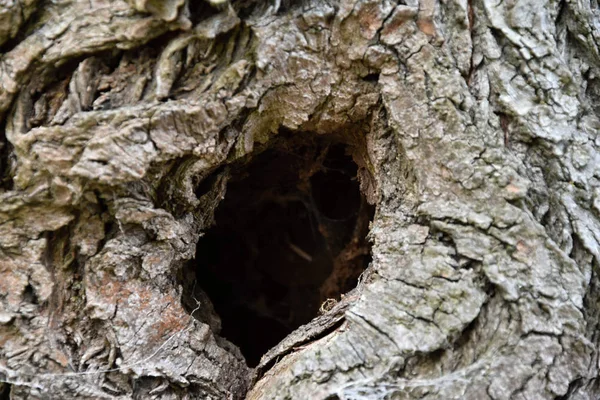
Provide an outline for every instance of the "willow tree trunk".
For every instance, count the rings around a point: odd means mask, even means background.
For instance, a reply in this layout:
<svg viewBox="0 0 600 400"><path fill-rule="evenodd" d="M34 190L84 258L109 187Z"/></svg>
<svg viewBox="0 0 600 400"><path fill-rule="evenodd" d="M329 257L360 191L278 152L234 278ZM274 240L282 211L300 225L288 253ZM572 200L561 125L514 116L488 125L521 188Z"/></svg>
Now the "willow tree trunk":
<svg viewBox="0 0 600 400"><path fill-rule="evenodd" d="M600 12L596 0L404 0L215 1L185 0L76 1L0 0L0 381L0 398L321 399L599 399L600 237ZM269 148L309 138L343 144L356 169L362 195L376 209L369 231L372 259L355 289L344 295L340 285L313 320L293 331L250 369L236 342L219 331L227 322L194 269L204 253L195 251L200 237L214 225L216 208L227 195L228 181ZM311 263L313 255L290 241L289 250ZM332 185L326 194L331 201L347 201ZM248 332L243 339L251 345L261 334ZM243 287L254 279L251 273L237 281ZM300 302L314 295L307 292L294 297ZM309 182L300 175L298 187Z"/></svg>

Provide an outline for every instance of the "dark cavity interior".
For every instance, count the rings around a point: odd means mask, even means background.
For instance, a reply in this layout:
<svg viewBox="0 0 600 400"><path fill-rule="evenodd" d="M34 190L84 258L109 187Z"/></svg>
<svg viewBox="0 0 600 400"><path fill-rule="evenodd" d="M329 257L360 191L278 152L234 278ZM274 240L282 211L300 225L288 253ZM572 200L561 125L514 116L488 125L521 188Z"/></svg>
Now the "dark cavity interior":
<svg viewBox="0 0 600 400"><path fill-rule="evenodd" d="M360 190L357 175L357 166L349 154L351 147L319 137L296 135L295 139L280 140L248 161L231 166L226 194L216 210L214 226L199 240L194 264L196 283L210 298L221 321L221 336L239 346L250 367L257 365L261 356L295 329L318 315L322 303L329 298L338 299L357 284L357 279L370 261L370 247L366 238L374 210Z"/></svg>
<svg viewBox="0 0 600 400"><path fill-rule="evenodd" d="M11 385L7 383L0 383L0 400L8 400L10 399Z"/></svg>

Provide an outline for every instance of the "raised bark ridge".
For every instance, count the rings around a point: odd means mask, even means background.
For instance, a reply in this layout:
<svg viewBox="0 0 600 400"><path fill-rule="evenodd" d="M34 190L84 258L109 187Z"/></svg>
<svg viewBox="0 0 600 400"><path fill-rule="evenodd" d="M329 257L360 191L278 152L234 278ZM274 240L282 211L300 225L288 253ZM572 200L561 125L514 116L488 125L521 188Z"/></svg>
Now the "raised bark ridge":
<svg viewBox="0 0 600 400"><path fill-rule="evenodd" d="M242 1L224 5L177 0L23 2L0 3L0 88L2 188L0 198L0 380L9 383L11 397L114 398L384 398L598 398L598 258L600 254L600 205L598 141L600 95L597 4L587 1L498 2L485 0L333 1L272 2ZM378 206L371 231L373 261L357 288L329 312L296 331L266 355L255 371L248 369L239 350L212 330L210 322L190 317L182 302L180 269L194 254L199 235L211 225L215 208L226 191L226 173L199 197L195 188L218 168L248 156L282 130L340 136L354 147L363 192ZM208 298L199 297L199 312L212 313Z"/></svg>

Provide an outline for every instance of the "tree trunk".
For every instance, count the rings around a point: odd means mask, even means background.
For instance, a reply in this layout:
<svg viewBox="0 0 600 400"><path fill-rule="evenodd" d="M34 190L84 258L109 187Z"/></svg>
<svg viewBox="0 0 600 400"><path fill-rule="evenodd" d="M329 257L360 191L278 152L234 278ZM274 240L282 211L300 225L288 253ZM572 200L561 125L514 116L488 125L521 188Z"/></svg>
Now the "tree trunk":
<svg viewBox="0 0 600 400"><path fill-rule="evenodd" d="M0 1L0 382L0 399L42 398L139 399L599 399L600 239L600 11L596 0L497 1L493 0L306 0L296 1L104 0Z"/></svg>

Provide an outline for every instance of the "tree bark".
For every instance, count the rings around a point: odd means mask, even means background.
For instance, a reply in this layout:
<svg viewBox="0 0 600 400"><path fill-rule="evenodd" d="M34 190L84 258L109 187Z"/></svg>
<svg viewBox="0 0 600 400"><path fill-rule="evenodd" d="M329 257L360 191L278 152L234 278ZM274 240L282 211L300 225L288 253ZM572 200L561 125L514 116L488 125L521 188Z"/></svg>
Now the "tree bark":
<svg viewBox="0 0 600 400"><path fill-rule="evenodd" d="M316 0L286 1L84 0L0 2L0 379L0 398L321 399L600 399L598 376L600 220L600 10L595 0L496 1L492 0ZM362 193L377 208L369 232L372 261L353 290L266 353L256 368L249 367L238 347L220 336L220 318L203 290L185 287L199 237L211 227L235 165L239 170L284 133L333 138L347 145L357 167Z"/></svg>

